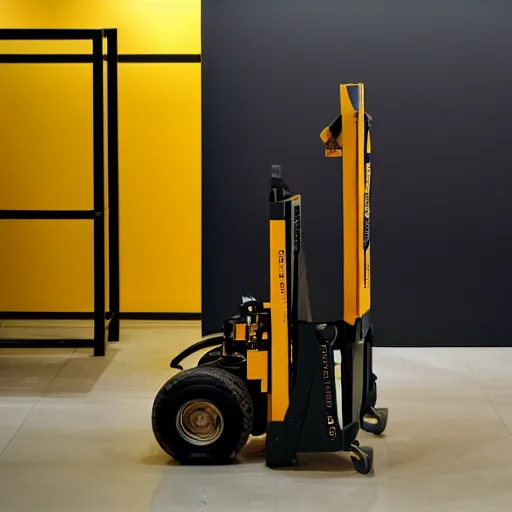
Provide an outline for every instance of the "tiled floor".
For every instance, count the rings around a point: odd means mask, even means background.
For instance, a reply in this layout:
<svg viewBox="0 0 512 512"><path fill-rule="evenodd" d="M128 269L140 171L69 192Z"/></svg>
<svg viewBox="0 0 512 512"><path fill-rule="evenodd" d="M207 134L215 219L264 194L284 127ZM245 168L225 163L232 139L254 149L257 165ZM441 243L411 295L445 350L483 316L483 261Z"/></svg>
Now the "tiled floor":
<svg viewBox="0 0 512 512"><path fill-rule="evenodd" d="M198 339L200 327L195 323L123 323L122 342L111 347L106 358L91 358L89 350L0 351L0 510L7 512L71 512L220 511L282 511L433 512L512 511L512 349L376 349L375 362L380 384L380 405L390 407L390 422L386 435L379 439L363 433L360 440L375 448L375 475L367 477L354 473L346 455L303 455L299 469L274 471L265 468L261 454L262 439L251 441L239 465L216 468L179 467L169 460L154 441L150 423L150 411L156 391L171 374L168 361L182 348ZM72 331L88 333L86 325L45 327L66 335ZM32 334L14 324L2 325L0 334ZM31 329L42 332L36 323Z"/></svg>

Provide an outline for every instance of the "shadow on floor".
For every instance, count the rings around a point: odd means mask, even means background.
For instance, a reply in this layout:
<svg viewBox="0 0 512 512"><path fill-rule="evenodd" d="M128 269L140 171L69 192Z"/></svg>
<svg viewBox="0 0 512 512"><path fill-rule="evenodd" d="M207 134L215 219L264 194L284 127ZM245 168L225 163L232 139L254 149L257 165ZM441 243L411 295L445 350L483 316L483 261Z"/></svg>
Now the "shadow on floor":
<svg viewBox="0 0 512 512"><path fill-rule="evenodd" d="M105 357L93 357L91 349L85 349L78 351L63 349L38 349L0 350L0 397L67 397L75 395L81 395L89 393L99 380L112 362L119 350L116 346L109 346Z"/></svg>
<svg viewBox="0 0 512 512"><path fill-rule="evenodd" d="M347 473L354 473L354 469L348 454L334 453L310 453L308 454L299 454L299 464L295 467L276 469L280 474L293 473L295 477L302 472L308 472L308 478L312 473L336 473L342 476ZM247 444L242 450L238 458L238 463L244 465L265 465L266 450L266 440L264 436L254 438L250 438ZM140 461L141 464L151 466L157 466L180 467L179 463L172 459L165 453L157 447L155 451ZM200 465L197 467L212 467L207 465Z"/></svg>

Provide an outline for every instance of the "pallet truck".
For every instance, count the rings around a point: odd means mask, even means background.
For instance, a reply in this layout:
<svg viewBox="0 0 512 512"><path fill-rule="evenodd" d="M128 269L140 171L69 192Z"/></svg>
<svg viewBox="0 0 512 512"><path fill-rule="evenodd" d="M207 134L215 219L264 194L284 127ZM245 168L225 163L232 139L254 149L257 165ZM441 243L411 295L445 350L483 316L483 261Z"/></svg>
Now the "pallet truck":
<svg viewBox="0 0 512 512"><path fill-rule="evenodd" d="M356 438L360 429L379 435L386 429L388 410L376 408L377 393L376 378L372 370L373 327L370 318L370 246L371 118L365 111L363 84L340 85L341 114L320 133L326 157L343 158L344 309L342 318L320 323L312 322L302 236L302 196L292 194L283 179L280 166L272 166L269 197L270 231L270 302L262 302L249 295L242 296L238 314L226 319L221 331L207 337L183 351L171 363L172 368L182 370L168 380L155 397L152 413L153 432L161 448L181 464L221 464L234 461L250 436L266 435L266 465L271 468L296 465L299 453L349 451L355 470L366 475L373 467L373 448L361 446ZM193 354L207 349L195 368L183 370L180 361Z"/></svg>

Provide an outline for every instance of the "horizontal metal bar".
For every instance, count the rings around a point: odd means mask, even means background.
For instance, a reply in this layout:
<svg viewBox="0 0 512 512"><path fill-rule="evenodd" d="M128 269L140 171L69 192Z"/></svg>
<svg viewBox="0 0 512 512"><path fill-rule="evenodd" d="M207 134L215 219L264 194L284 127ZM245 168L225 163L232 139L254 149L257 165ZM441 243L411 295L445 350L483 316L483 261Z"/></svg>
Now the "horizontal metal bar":
<svg viewBox="0 0 512 512"><path fill-rule="evenodd" d="M3 220L87 220L93 219L95 216L102 215L102 212L95 213L94 210L0 210L0 219Z"/></svg>
<svg viewBox="0 0 512 512"><path fill-rule="evenodd" d="M37 64L78 63L92 63L93 59L92 54L0 54L0 64L24 64L28 63ZM118 56L118 63L201 63L201 54L125 54ZM107 55L102 58L107 62Z"/></svg>
<svg viewBox="0 0 512 512"><path fill-rule="evenodd" d="M117 56L120 63L197 63L201 62L201 54L121 54Z"/></svg>
<svg viewBox="0 0 512 512"><path fill-rule="evenodd" d="M25 311L0 311L0 320L92 320L94 316L93 312L44 312L37 311L33 312Z"/></svg>
<svg viewBox="0 0 512 512"><path fill-rule="evenodd" d="M0 320L91 320L95 317L93 312L27 312L5 311L0 311ZM201 320L201 313L193 312L122 312L118 315L121 320L147 320L176 321ZM111 319L111 313L107 311L107 324Z"/></svg>
<svg viewBox="0 0 512 512"><path fill-rule="evenodd" d="M0 40L88 40L98 36L103 36L103 29L0 29Z"/></svg>
<svg viewBox="0 0 512 512"><path fill-rule="evenodd" d="M90 339L49 339L14 338L8 339L0 338L0 349L3 348L90 348L94 346L94 340Z"/></svg>
<svg viewBox="0 0 512 512"><path fill-rule="evenodd" d="M86 54L0 54L0 63L15 63L13 64L22 63L47 64L58 63L92 63L93 59L92 55Z"/></svg>

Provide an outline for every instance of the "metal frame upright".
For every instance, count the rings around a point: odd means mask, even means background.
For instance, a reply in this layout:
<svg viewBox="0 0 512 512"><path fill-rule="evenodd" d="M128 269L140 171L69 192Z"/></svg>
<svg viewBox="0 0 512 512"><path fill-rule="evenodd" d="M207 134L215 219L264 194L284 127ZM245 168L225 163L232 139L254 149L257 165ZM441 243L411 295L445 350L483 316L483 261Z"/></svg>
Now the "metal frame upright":
<svg viewBox="0 0 512 512"><path fill-rule="evenodd" d="M0 40L90 40L92 44L92 54L0 54L0 63L21 64L45 64L90 63L93 69L92 87L93 105L93 210L0 210L0 219L19 220L93 220L94 244L93 250L94 264L94 336L90 339L0 339L0 348L42 348L65 347L70 348L93 347L95 356L105 356L107 341L118 341L120 328L119 319L120 299L119 242L119 160L118 137L118 66L117 29L0 29ZM105 134L105 116L104 85L107 77L107 128ZM106 275L107 257L105 238L106 234L108 242L108 281ZM105 135L107 135L107 157L105 163ZM105 57L103 47L105 39L107 43L107 52ZM106 302L106 289L108 283L108 310ZM104 68L105 58L107 62L107 72L105 77ZM107 180L105 180L105 167L107 167Z"/></svg>

